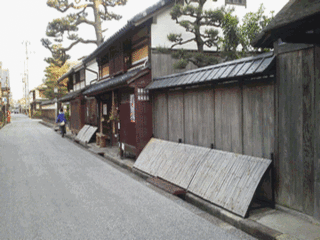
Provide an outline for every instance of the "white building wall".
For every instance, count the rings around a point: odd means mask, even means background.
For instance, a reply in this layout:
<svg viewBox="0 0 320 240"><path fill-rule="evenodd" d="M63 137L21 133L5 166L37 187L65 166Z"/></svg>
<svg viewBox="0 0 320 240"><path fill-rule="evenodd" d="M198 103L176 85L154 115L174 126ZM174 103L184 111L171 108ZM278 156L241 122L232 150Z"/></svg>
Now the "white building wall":
<svg viewBox="0 0 320 240"><path fill-rule="evenodd" d="M90 82L93 80L97 79L97 74L94 73L90 71L86 70L86 86L90 85ZM93 61L91 62L87 65L87 69L89 69L94 71L98 73L98 65L96 61Z"/></svg>
<svg viewBox="0 0 320 240"><path fill-rule="evenodd" d="M7 69L2 69L0 73L1 83L2 88L6 88L6 87L10 88L10 83L9 70Z"/></svg>

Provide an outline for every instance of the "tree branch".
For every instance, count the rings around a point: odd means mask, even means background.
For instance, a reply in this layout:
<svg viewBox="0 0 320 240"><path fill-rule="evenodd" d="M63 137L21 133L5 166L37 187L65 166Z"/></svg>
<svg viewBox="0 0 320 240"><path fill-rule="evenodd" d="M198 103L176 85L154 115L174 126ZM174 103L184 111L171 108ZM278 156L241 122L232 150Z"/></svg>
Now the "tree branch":
<svg viewBox="0 0 320 240"><path fill-rule="evenodd" d="M196 38L191 38L193 39L189 39L184 41L180 40L180 41L174 44L170 47L170 49L174 49L172 48L178 45L182 45L185 44L189 42L196 41Z"/></svg>
<svg viewBox="0 0 320 240"><path fill-rule="evenodd" d="M57 10L62 13L64 13L70 9L70 8L77 9L85 8L91 5L92 7L92 4L85 4L78 6L76 6L72 3L70 4L69 5L67 0L48 0L47 3L48 6L53 8Z"/></svg>
<svg viewBox="0 0 320 240"><path fill-rule="evenodd" d="M97 41L95 40L84 40L81 38L77 40L69 45L69 47L65 48L61 48L61 50L66 52L67 51L68 51L74 46L79 43L89 44L94 43L92 44L97 44Z"/></svg>

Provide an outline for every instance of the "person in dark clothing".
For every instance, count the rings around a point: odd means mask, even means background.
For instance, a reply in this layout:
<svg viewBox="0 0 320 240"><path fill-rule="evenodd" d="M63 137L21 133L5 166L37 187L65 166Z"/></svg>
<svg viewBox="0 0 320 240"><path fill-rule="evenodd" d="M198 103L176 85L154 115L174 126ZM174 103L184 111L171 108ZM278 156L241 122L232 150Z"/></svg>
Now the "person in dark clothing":
<svg viewBox="0 0 320 240"><path fill-rule="evenodd" d="M66 125L67 121L66 120L65 115L62 108L61 108L59 112L59 114L56 120L56 123L60 123L59 125L60 131L62 135L63 138L64 136L64 135L66 132Z"/></svg>

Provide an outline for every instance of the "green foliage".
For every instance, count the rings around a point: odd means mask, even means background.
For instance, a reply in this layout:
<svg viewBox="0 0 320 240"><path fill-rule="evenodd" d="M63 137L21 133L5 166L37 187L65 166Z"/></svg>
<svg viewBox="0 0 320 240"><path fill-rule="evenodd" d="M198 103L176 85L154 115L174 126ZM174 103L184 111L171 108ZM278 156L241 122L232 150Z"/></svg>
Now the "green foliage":
<svg viewBox="0 0 320 240"><path fill-rule="evenodd" d="M222 57L224 57L226 61L227 60L237 59L241 57L241 55L237 49L237 48L240 43L242 39L240 35L240 32L238 28L239 21L237 17L232 15L234 9L230 9L226 11L222 24L222 30L224 38L219 40L221 41L220 42L222 47Z"/></svg>
<svg viewBox="0 0 320 240"><path fill-rule="evenodd" d="M171 53L171 50L167 48L159 46L155 48L157 49L156 50L160 53L168 54Z"/></svg>
<svg viewBox="0 0 320 240"><path fill-rule="evenodd" d="M42 117L42 113L39 109L39 111L34 111L32 117L33 118L41 118Z"/></svg>
<svg viewBox="0 0 320 240"><path fill-rule="evenodd" d="M234 9L230 9L226 10L222 23L223 37L220 41L222 48L222 53L226 60L230 60L239 58L245 56L248 52L255 51L268 51L267 49L263 49L253 48L251 45L252 40L261 32L264 27L266 27L273 18L273 11L270 16L265 15L264 10L263 4L261 4L257 12L250 12L245 15L242 20L242 25L240 25L237 17L233 15Z"/></svg>
<svg viewBox="0 0 320 240"><path fill-rule="evenodd" d="M68 71L71 66L71 64L67 62L61 67L56 66L52 62L49 66L48 65L44 71L45 73L45 78L44 82L46 87L42 89L44 93L45 98L47 98L51 100L55 98L58 98L64 96L67 92L67 88L66 84L62 83L58 84L58 79L64 74ZM54 88L58 88L58 93L54 93Z"/></svg>
<svg viewBox="0 0 320 240"><path fill-rule="evenodd" d="M179 49L175 51L170 52L172 53L171 54L174 59L178 59L178 61L172 66L176 69L184 69L187 65L190 62L196 65L197 66L205 66L215 64L219 63L218 62L217 58L215 56L205 53L197 52L193 52L187 51L183 49Z"/></svg>
<svg viewBox="0 0 320 240"><path fill-rule="evenodd" d="M127 0L86 0L84 4L80 4L84 1L78 0L47 0L47 5L52 8L53 8L62 13L69 11L73 11L69 14L61 18L55 19L51 22L49 22L46 31L47 36L54 39L55 45L48 39L41 39L42 45L50 51L52 56L44 60L48 63L57 65L61 68L70 57L67 53L70 50L76 45L80 43L87 44L95 44L98 46L102 44L104 39L102 34L108 29L102 29L102 21L119 20L121 16L110 11L108 7L113 7L126 4ZM79 26L85 24L93 27L95 34L95 39L87 39L81 38L78 34ZM63 48L62 44L66 39L69 45L69 46ZM93 16L93 20L90 20L89 16ZM91 9L93 14L88 14Z"/></svg>
<svg viewBox="0 0 320 240"><path fill-rule="evenodd" d="M0 104L0 125L2 121L3 123L5 120L5 116L2 111L1 106Z"/></svg>
<svg viewBox="0 0 320 240"><path fill-rule="evenodd" d="M65 113L65 117L68 123L69 121L70 123L70 111L69 106L68 104L67 109Z"/></svg>
<svg viewBox="0 0 320 240"><path fill-rule="evenodd" d="M202 67L217 62L217 58L204 53L204 46L211 47L218 49L219 38L218 35L218 30L221 26L224 15L223 8L212 10L208 10L204 11L203 7L207 0L184 0L185 5L177 4L173 7L170 13L172 19L176 21L177 24L184 28L186 32L192 33L194 36L188 39L183 39L182 34L171 33L167 35L168 40L173 43L170 48L173 49L177 46L181 46L191 42L197 43L197 52L187 52L183 50L177 50L172 53L172 57L180 60L174 65L174 68L182 69L186 67L189 62L191 62L197 66Z"/></svg>
<svg viewBox="0 0 320 240"><path fill-rule="evenodd" d="M188 64L189 63L187 59L181 59L179 60L175 63L173 65L174 69L185 69Z"/></svg>
<svg viewBox="0 0 320 240"><path fill-rule="evenodd" d="M262 3L260 7L257 12L250 12L245 15L243 19L243 23L241 27L240 25L240 30L241 36L243 40L243 45L244 51L255 50L251 45L252 40L268 25L273 18L273 10L271 13L270 11L271 17L269 17L265 15L264 14L265 9Z"/></svg>

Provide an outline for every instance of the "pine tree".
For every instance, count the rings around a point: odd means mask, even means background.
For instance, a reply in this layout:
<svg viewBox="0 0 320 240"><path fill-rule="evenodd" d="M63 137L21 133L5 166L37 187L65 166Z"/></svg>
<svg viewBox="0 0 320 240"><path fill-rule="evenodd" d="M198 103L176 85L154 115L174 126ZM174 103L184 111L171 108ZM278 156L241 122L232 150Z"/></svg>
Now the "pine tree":
<svg viewBox="0 0 320 240"><path fill-rule="evenodd" d="M47 5L52 8L53 8L62 13L69 11L73 11L73 12L64 17L56 19L48 23L46 34L49 37L54 38L55 44L54 44L48 39L40 39L44 47L50 50L52 57L46 58L45 61L56 65L62 67L69 58L71 57L66 53L79 43L88 44L95 44L99 46L104 42L103 33L108 29L102 29L102 21L118 20L122 18L120 15L110 12L108 8L126 4L127 0L71 0L70 4L68 0L47 0ZM79 26L85 24L93 27L95 32L95 39L84 39L77 34ZM71 42L69 46L63 48L62 44L65 34L67 39ZM94 19L90 20L88 17L90 8L92 11Z"/></svg>
<svg viewBox="0 0 320 240"><path fill-rule="evenodd" d="M208 10L204 10L204 6L207 0L183 0L184 5L179 3L174 6L170 14L172 19L176 21L177 24L184 28L186 32L190 33L194 36L187 39L183 39L182 34L170 33L167 37L169 41L173 43L170 48L172 50L177 46L181 46L191 42L196 43L197 51L193 52L181 49L172 52L172 57L179 60L174 66L174 68L183 69L190 62L199 67L217 63L218 60L213 56L204 52L205 45L209 48L215 47L215 51L219 49L218 45L219 41L218 30L221 26L223 18L223 9ZM166 52L169 50L160 47L157 49L161 52ZM218 0L212 0L216 2Z"/></svg>
<svg viewBox="0 0 320 240"><path fill-rule="evenodd" d="M46 67L44 71L45 73L45 77L44 82L46 87L44 89L43 87L45 99L46 98L47 98L51 100L55 98L58 98L64 96L67 92L67 79L66 79L58 84L58 79L70 69L70 67L74 66L76 63L71 63L67 62L61 67L57 66L52 63L51 63ZM54 93L54 88L58 88L58 93Z"/></svg>

